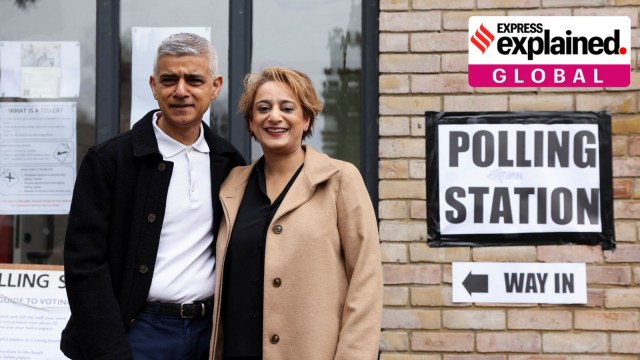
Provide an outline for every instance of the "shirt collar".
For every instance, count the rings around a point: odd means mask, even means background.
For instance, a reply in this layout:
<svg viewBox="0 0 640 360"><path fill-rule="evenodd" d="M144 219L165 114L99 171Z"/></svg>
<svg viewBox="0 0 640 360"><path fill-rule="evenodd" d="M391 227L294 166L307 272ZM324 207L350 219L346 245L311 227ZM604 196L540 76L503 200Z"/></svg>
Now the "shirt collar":
<svg viewBox="0 0 640 360"><path fill-rule="evenodd" d="M158 143L158 148L163 157L170 158L185 150L188 146L181 143L172 138L161 130L157 124L158 118L161 113L156 111L152 120L155 135ZM210 150L208 145L204 138L204 129L201 123L200 126L199 137L191 146L192 148L202 153L209 153Z"/></svg>

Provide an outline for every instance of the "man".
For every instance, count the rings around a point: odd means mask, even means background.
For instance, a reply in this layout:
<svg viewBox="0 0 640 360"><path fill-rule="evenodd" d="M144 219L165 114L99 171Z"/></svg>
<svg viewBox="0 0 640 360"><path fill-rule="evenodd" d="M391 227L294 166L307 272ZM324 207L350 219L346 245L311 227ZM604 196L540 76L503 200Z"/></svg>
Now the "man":
<svg viewBox="0 0 640 360"><path fill-rule="evenodd" d="M149 112L127 132L91 148L82 162L75 185L65 243L64 258L66 286L72 316L62 334L61 349L69 358L77 359L207 359L211 334L211 300L214 295L215 236L222 213L218 199L220 185L231 169L245 162L233 146L213 133L201 118L219 93L223 80L217 73L215 48L205 39L193 34L181 33L169 37L160 44L149 84L160 109Z"/></svg>

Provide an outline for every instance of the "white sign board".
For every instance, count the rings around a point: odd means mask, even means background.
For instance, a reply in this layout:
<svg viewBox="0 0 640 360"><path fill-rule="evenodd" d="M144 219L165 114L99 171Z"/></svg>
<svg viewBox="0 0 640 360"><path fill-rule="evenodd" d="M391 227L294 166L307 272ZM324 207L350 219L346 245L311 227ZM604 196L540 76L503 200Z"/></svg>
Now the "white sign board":
<svg viewBox="0 0 640 360"><path fill-rule="evenodd" d="M61 332L65 326L70 315L66 294L63 270L59 266L60 270L45 270L0 268L0 359L47 360L66 358L59 349Z"/></svg>
<svg viewBox="0 0 640 360"><path fill-rule="evenodd" d="M3 41L0 46L0 97L45 98L78 97L80 89L80 42L67 41L33 42Z"/></svg>
<svg viewBox="0 0 640 360"><path fill-rule="evenodd" d="M452 267L452 302L457 303L481 302L486 303L518 303L541 304L587 304L586 267L585 263L529 263L453 262Z"/></svg>
<svg viewBox="0 0 640 360"><path fill-rule="evenodd" d="M459 124L461 125L439 125L439 180L441 185L440 198L440 228L442 234L505 234L559 232L601 232L600 213L600 169L598 160L598 124Z"/></svg>
<svg viewBox="0 0 640 360"><path fill-rule="evenodd" d="M0 214L67 214L69 211L76 171L76 102L22 102L20 103L0 103Z"/></svg>

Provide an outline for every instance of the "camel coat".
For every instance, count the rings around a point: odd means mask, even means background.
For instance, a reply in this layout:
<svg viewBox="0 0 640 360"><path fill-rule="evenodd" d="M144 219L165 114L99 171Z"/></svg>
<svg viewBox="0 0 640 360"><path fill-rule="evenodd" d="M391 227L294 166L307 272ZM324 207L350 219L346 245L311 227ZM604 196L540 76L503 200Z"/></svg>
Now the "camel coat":
<svg viewBox="0 0 640 360"><path fill-rule="evenodd" d="M306 150L304 166L276 213L270 225L266 240L264 274L263 360L270 360L372 360L377 358L381 325L382 299L383 288L377 223L372 205L359 171L352 164L331 158L315 151L310 146L303 146ZM225 256L229 239L253 165L235 168L222 186L220 196L224 213L218 234L216 252L216 291L214 309L214 325L210 359L222 359L222 327L220 321L220 309L223 286Z"/></svg>

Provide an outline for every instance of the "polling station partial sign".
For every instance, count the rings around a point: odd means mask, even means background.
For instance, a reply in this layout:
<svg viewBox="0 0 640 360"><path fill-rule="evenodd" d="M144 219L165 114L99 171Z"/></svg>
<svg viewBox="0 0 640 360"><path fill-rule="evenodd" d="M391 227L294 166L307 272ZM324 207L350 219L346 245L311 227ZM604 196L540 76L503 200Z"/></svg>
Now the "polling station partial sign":
<svg viewBox="0 0 640 360"><path fill-rule="evenodd" d="M537 245L570 243L596 245L600 243L605 250L614 248L611 141L611 115L604 112L488 112L483 113L449 112L428 112L427 117L427 172L428 242L430 246L458 246Z"/></svg>
<svg viewBox="0 0 640 360"><path fill-rule="evenodd" d="M31 360L47 360L66 359L59 348L61 332L69 318L70 312L65 289L65 280L62 266L9 264L0 264L0 359Z"/></svg>

